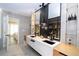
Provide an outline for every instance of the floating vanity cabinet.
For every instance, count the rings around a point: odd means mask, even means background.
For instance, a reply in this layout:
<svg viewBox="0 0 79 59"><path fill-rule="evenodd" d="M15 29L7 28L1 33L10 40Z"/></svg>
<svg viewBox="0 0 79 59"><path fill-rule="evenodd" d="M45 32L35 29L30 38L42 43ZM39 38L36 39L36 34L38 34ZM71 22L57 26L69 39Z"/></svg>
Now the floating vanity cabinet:
<svg viewBox="0 0 79 59"><path fill-rule="evenodd" d="M32 38L28 38L27 36L27 42L31 47L34 46L34 42L30 39Z"/></svg>
<svg viewBox="0 0 79 59"><path fill-rule="evenodd" d="M43 42L43 40L47 40L49 39L45 39L38 37L33 37L35 38L28 36L27 37L27 44L30 46L41 55L44 56L53 56L53 49L56 45L61 44L57 41L52 41L56 43L51 45L45 42Z"/></svg>
<svg viewBox="0 0 79 59"><path fill-rule="evenodd" d="M45 56L49 56L53 55L52 51L53 49L49 46L43 43L36 40L35 41L35 50L39 53L41 54L39 55Z"/></svg>
<svg viewBox="0 0 79 59"><path fill-rule="evenodd" d="M27 44L29 45L41 55L44 56L52 56L53 54L53 48L41 41L37 41L39 40L33 38L33 40L31 37L27 37ZM42 40L42 39L41 38L41 40Z"/></svg>

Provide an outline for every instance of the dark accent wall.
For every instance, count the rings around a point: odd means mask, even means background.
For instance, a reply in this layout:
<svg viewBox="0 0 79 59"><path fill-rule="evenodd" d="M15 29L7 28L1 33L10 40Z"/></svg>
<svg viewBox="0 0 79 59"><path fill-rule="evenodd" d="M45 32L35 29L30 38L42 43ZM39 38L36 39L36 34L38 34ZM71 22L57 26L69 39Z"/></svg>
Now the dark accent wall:
<svg viewBox="0 0 79 59"><path fill-rule="evenodd" d="M42 23L46 23L47 26L48 22L48 4L44 6L39 10L41 11L40 16L40 26L41 24L40 29L40 35L46 36L47 33L48 32L43 29L42 28Z"/></svg>
<svg viewBox="0 0 79 59"><path fill-rule="evenodd" d="M53 30L53 35L58 38L60 38L60 29L61 25L60 27L61 23L61 10L60 11L60 16L55 17L50 19L48 19L48 10L49 2L47 5L43 6L39 9L41 13L40 14L40 35L44 36L45 37L50 36L50 34ZM43 28L41 27L43 26L42 23L45 23L47 27L47 30L46 30ZM61 9L61 5L60 4L60 9ZM50 29L50 27L51 27L51 28ZM56 27L56 28L55 29L55 27Z"/></svg>

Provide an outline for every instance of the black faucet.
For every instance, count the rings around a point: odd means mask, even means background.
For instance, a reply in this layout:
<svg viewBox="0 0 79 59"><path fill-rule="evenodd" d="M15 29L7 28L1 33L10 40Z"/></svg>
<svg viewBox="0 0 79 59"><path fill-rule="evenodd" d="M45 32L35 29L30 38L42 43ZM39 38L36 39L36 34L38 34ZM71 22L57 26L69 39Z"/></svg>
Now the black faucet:
<svg viewBox="0 0 79 59"><path fill-rule="evenodd" d="M53 40L52 35L51 33L50 36L50 40Z"/></svg>

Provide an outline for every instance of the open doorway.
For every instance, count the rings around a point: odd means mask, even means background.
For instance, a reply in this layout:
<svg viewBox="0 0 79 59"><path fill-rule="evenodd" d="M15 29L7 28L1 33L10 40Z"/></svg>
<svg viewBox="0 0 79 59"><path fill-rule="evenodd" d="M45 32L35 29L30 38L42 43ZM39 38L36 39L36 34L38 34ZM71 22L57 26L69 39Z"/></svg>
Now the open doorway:
<svg viewBox="0 0 79 59"><path fill-rule="evenodd" d="M9 36L8 45L12 45L20 43L19 42L19 20L15 18L11 18L10 16L8 23L9 23Z"/></svg>
<svg viewBox="0 0 79 59"><path fill-rule="evenodd" d="M7 48L8 50L9 46L10 46L14 45L19 44L19 19L10 17L8 15L4 15L3 20L3 48Z"/></svg>

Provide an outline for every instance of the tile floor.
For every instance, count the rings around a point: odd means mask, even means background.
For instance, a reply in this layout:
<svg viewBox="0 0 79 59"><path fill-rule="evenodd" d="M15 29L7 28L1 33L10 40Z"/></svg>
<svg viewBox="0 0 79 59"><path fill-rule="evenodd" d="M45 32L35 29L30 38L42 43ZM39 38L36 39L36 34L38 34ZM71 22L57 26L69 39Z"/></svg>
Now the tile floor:
<svg viewBox="0 0 79 59"><path fill-rule="evenodd" d="M5 49L1 50L0 51L0 56L40 56L38 53L29 46L28 45L24 46L23 44L19 45L12 45L8 47L8 50Z"/></svg>

